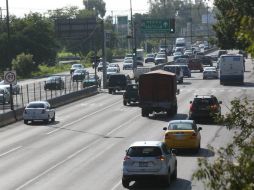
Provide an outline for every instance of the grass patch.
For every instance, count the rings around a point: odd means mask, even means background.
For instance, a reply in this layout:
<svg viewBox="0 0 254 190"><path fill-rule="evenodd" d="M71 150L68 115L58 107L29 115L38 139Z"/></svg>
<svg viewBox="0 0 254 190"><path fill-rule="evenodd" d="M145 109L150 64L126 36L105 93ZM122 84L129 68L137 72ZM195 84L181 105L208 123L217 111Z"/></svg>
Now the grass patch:
<svg viewBox="0 0 254 190"><path fill-rule="evenodd" d="M50 67L46 65L39 65L38 70L39 71L33 72L32 73L32 77L37 77L46 76L59 73L66 72L70 71L71 65L72 64L57 64L56 66L52 66ZM85 68L90 67L93 65L90 63L85 63L81 62L84 66L85 64Z"/></svg>

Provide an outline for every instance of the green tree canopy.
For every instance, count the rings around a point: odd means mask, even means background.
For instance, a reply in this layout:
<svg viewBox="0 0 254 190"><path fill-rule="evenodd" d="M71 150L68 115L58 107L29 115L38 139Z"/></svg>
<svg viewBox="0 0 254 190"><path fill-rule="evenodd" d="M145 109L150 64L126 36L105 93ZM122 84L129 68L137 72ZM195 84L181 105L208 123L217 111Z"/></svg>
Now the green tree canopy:
<svg viewBox="0 0 254 190"><path fill-rule="evenodd" d="M99 14L102 19L105 15L106 11L105 5L106 6L105 2L102 0L83 0L83 4L84 4L86 9L89 10L93 10L95 12L96 16L99 16Z"/></svg>
<svg viewBox="0 0 254 190"><path fill-rule="evenodd" d="M215 190L254 190L254 122L254 103L249 103L246 99L242 101L237 99L231 102L232 106L229 113L219 119L219 122L224 125L230 130L236 131L232 142L225 147L218 150L215 160L213 161L203 158L198 160L199 169L194 173L193 178L195 179L202 180L208 189Z"/></svg>

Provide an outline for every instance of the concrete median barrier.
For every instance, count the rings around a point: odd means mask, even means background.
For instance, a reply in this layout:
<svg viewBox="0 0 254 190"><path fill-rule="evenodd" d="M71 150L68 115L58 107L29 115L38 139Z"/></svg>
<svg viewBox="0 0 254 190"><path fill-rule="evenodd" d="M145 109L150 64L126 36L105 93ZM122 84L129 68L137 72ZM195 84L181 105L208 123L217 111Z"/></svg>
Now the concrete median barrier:
<svg viewBox="0 0 254 190"><path fill-rule="evenodd" d="M98 91L97 86L93 86L74 92L61 96L48 100L47 100L53 107L57 107L68 104L81 99L97 94L98 94ZM15 122L23 119L23 113L24 107L1 114L0 115L0 127L2 127Z"/></svg>

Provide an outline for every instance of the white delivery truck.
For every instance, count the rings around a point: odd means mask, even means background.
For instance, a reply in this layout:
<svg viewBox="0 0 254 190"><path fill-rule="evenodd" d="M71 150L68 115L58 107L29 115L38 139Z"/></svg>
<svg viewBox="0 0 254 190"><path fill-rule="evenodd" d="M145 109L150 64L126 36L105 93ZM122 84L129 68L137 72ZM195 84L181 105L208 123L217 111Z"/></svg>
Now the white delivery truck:
<svg viewBox="0 0 254 190"><path fill-rule="evenodd" d="M220 84L232 84L236 83L239 84L243 84L244 82L244 60L242 55L238 54L224 54L226 55L221 55L219 60L217 64L218 64L218 68L220 69Z"/></svg>

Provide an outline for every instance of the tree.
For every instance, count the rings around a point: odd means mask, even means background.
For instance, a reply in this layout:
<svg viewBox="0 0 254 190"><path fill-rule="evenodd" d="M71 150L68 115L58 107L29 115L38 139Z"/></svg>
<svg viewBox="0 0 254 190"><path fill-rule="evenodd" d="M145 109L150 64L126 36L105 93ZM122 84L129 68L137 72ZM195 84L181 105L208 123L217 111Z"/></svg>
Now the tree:
<svg viewBox="0 0 254 190"><path fill-rule="evenodd" d="M86 9L89 10L91 10L95 12L96 16L99 16L99 14L102 19L105 15L106 11L105 5L106 5L104 1L102 0L83 0L83 4L84 4Z"/></svg>
<svg viewBox="0 0 254 190"><path fill-rule="evenodd" d="M250 53L254 54L254 48L252 48L254 45L253 38L252 33L253 35L254 21L254 11L253 13L254 2L251 0L215 0L213 4L217 7L218 11L216 16L218 21L214 26L214 29L218 38L218 43L219 47L227 49L234 49L232 48L241 49L248 49Z"/></svg>
<svg viewBox="0 0 254 190"><path fill-rule="evenodd" d="M12 62L12 67L15 71L16 70L18 76L25 77L30 77L32 72L37 70L38 68L35 64L33 60L33 55L29 54L22 53L18 55L17 55L16 59L13 59Z"/></svg>
<svg viewBox="0 0 254 190"><path fill-rule="evenodd" d="M193 179L202 180L208 189L217 190L250 190L254 189L254 121L254 103L249 103L246 99L242 100L236 99L231 102L232 107L229 113L224 116L220 117L218 121L222 124L226 126L230 130L235 130L236 132L233 139L233 142L229 144L224 148L220 148L217 152L218 156L213 162L206 159L202 158L198 160L199 169L193 174Z"/></svg>

